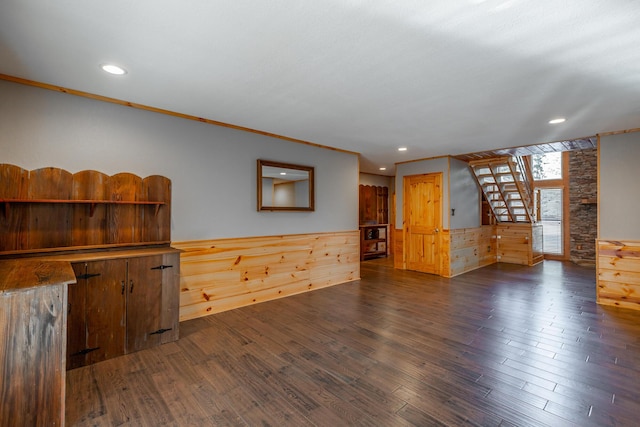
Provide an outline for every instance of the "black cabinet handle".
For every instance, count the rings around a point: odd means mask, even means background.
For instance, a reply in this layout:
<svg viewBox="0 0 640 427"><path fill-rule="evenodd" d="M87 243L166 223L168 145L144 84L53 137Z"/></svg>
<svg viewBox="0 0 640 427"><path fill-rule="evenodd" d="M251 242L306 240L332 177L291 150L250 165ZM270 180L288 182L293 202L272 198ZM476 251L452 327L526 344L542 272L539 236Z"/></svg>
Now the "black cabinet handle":
<svg viewBox="0 0 640 427"><path fill-rule="evenodd" d="M152 267L151 270L163 270L167 268L171 268L174 266L170 265L158 265L160 266Z"/></svg>
<svg viewBox="0 0 640 427"><path fill-rule="evenodd" d="M130 280L130 293L133 293L134 288L134 284L133 280Z"/></svg>
<svg viewBox="0 0 640 427"><path fill-rule="evenodd" d="M150 333L150 335L158 334L162 334L166 332L171 330L173 328L162 328L158 330Z"/></svg>
<svg viewBox="0 0 640 427"><path fill-rule="evenodd" d="M124 295L125 291L125 281L123 281L125 280L121 281L121 295Z"/></svg>

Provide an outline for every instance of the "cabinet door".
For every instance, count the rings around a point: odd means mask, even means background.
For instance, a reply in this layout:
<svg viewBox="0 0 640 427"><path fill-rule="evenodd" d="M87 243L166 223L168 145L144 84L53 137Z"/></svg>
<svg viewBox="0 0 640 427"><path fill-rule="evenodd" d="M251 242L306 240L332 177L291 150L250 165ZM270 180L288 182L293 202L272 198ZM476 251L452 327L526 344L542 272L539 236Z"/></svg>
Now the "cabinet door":
<svg viewBox="0 0 640 427"><path fill-rule="evenodd" d="M128 259L128 284L126 310L127 345L126 349L127 353L156 346L161 343L161 313L163 269L158 267L162 265L163 255L157 255Z"/></svg>
<svg viewBox="0 0 640 427"><path fill-rule="evenodd" d="M67 347L67 370L104 360L124 354L124 339L125 335L124 324L126 262L122 260L108 260L72 264L78 283L69 285L68 296Z"/></svg>
<svg viewBox="0 0 640 427"><path fill-rule="evenodd" d="M125 332L125 300L126 260L115 259L111 260L93 261L87 263L87 291L86 295L87 351L87 363L94 363L124 354Z"/></svg>
<svg viewBox="0 0 640 427"><path fill-rule="evenodd" d="M66 352L67 356L66 362L67 370L86 365L86 320L85 316L86 312L86 274L86 263L73 263L72 266L78 282L68 285L67 346Z"/></svg>

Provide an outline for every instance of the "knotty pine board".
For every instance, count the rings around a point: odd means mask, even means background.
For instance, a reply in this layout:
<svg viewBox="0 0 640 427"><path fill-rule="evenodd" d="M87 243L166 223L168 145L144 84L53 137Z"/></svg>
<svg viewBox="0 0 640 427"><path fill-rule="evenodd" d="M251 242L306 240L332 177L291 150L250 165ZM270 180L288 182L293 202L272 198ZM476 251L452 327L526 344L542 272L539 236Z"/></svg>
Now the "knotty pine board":
<svg viewBox="0 0 640 427"><path fill-rule="evenodd" d="M640 310L640 241L615 241L598 239L597 244L597 303L605 305L610 305L633 309Z"/></svg>
<svg viewBox="0 0 640 427"><path fill-rule="evenodd" d="M450 241L449 246L449 256L448 277L452 277L497 262L496 257L496 249L495 226L480 226L482 227L451 230L448 237Z"/></svg>
<svg viewBox="0 0 640 427"><path fill-rule="evenodd" d="M360 272L359 249L359 230L342 232L195 241L172 242L172 246L183 251L181 255L180 321L186 320L270 300L359 279Z"/></svg>
<svg viewBox="0 0 640 427"><path fill-rule="evenodd" d="M527 223L523 224L500 224L496 226L496 234L498 236L497 248L498 262L518 264L531 266L541 261L543 257L537 252L540 246L539 239L541 235L541 226Z"/></svg>

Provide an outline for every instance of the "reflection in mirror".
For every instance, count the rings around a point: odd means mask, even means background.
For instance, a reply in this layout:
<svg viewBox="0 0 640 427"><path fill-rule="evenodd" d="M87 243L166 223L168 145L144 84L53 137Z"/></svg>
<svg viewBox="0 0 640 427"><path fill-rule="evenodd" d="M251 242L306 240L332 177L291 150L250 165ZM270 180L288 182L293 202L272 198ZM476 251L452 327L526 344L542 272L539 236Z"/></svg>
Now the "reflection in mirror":
<svg viewBox="0 0 640 427"><path fill-rule="evenodd" d="M314 168L312 167L288 164L263 160L258 160L258 210L264 210L273 211L277 210L286 211L314 211Z"/></svg>

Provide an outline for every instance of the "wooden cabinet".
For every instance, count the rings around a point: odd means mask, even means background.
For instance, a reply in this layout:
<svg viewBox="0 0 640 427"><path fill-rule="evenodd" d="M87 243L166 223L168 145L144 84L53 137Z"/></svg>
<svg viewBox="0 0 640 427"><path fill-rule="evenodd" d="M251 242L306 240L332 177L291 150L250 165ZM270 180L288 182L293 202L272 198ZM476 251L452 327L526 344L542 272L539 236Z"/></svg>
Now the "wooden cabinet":
<svg viewBox="0 0 640 427"><path fill-rule="evenodd" d="M65 379L65 331L67 296L67 285L76 280L68 263L43 262L30 259L26 260L0 260L0 426L64 426Z"/></svg>
<svg viewBox="0 0 640 427"><path fill-rule="evenodd" d="M179 265L179 252L169 249L155 251L143 250L107 254L105 259L95 259L96 254L86 255L92 259L82 260L82 255L75 255L70 259L78 282L69 286L69 297L67 331L67 370L147 348L178 339Z"/></svg>
<svg viewBox="0 0 640 427"><path fill-rule="evenodd" d="M360 226L360 261L376 257L387 256L388 252L388 236L389 230L387 224L379 224L375 225L366 225Z"/></svg>
<svg viewBox="0 0 640 427"><path fill-rule="evenodd" d="M360 224L384 224L388 223L388 203L389 195L388 188L380 186L360 185L359 188L359 220Z"/></svg>

